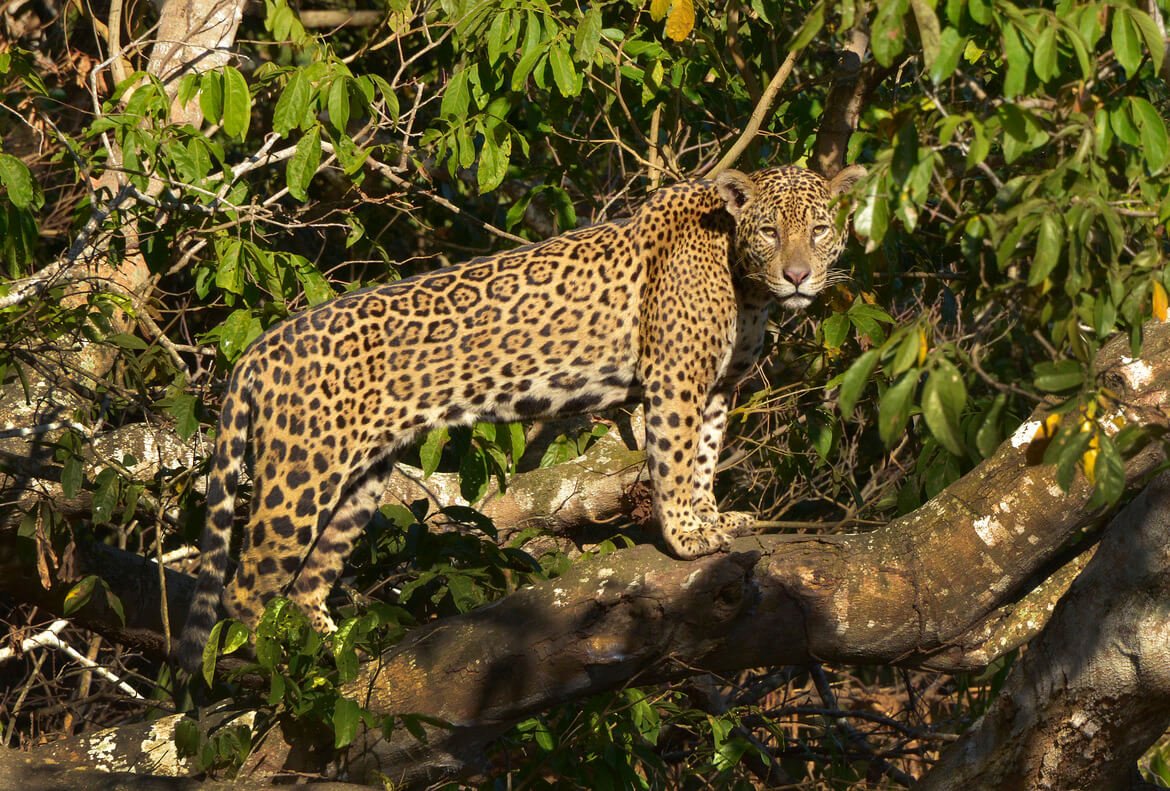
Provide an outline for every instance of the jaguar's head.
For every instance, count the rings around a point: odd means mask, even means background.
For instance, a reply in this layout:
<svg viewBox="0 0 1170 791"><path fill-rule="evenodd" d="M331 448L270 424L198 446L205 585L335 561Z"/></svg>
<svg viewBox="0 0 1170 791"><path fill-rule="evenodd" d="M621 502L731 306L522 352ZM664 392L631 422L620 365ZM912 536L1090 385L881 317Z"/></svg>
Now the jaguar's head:
<svg viewBox="0 0 1170 791"><path fill-rule="evenodd" d="M748 174L733 170L724 171L715 178L716 187L736 225L733 242L735 261L743 277L762 283L782 307L795 310L806 308L817 294L830 282L829 270L842 251L846 240L845 231L838 227L833 206L835 198L848 191L866 172L862 166L854 165L842 170L829 180L807 169L796 167L771 168Z"/></svg>

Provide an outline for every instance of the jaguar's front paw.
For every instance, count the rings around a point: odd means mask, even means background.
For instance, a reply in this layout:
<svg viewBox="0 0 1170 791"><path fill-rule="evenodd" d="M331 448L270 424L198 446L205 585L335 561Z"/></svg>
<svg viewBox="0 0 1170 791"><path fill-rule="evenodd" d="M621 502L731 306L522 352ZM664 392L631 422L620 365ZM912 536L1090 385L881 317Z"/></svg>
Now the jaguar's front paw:
<svg viewBox="0 0 1170 791"><path fill-rule="evenodd" d="M756 520L755 514L744 512L723 512L718 514L718 526L723 533L732 538L754 534L753 528Z"/></svg>
<svg viewBox="0 0 1170 791"><path fill-rule="evenodd" d="M701 523L689 529L676 529L667 531L666 540L673 554L681 559L692 559L726 550L729 543L728 537L719 526L712 524L705 524Z"/></svg>

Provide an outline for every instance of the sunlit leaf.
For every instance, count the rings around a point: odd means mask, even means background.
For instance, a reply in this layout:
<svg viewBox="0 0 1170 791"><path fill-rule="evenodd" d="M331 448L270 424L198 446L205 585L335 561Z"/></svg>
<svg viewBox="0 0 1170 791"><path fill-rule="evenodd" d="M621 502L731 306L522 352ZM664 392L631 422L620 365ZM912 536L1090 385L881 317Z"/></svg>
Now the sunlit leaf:
<svg viewBox="0 0 1170 791"><path fill-rule="evenodd" d="M1142 58L1142 50L1139 31L1125 7L1116 7L1112 16L1111 41L1115 56L1126 72L1127 76L1132 77L1140 65Z"/></svg>
<svg viewBox="0 0 1170 791"><path fill-rule="evenodd" d="M939 359L937 365L927 378L921 401L924 418L930 431L943 447L955 455L961 455L965 452L959 425L959 418L966 403L967 395L966 387L958 370L947 360Z"/></svg>
<svg viewBox="0 0 1170 791"><path fill-rule="evenodd" d="M671 39L678 42L685 40L694 27L696 18L693 0L674 0L665 27L665 34Z"/></svg>
<svg viewBox="0 0 1170 791"><path fill-rule="evenodd" d="M228 136L244 139L250 124L251 114L251 98L246 80L238 70L230 66L225 66L223 70L223 129Z"/></svg>
<svg viewBox="0 0 1170 791"><path fill-rule="evenodd" d="M0 183L6 190L9 201L18 209L28 209L33 205L36 194L35 185L28 167L20 160L8 154L0 153Z"/></svg>
<svg viewBox="0 0 1170 791"><path fill-rule="evenodd" d="M315 125L298 141L292 157L288 161L286 168L286 182L290 196L302 201L307 200L307 188L315 175L321 159L320 130L319 125Z"/></svg>

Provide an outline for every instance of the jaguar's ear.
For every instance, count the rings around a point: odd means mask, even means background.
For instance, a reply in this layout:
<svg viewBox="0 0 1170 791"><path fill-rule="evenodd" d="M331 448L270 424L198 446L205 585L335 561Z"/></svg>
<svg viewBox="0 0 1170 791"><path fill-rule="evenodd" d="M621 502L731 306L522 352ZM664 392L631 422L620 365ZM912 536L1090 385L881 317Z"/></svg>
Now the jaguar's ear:
<svg viewBox="0 0 1170 791"><path fill-rule="evenodd" d="M747 175L737 170L729 169L718 174L715 180L716 186L725 203L725 208L732 217L738 220L743 208L756 196L756 186Z"/></svg>
<svg viewBox="0 0 1170 791"><path fill-rule="evenodd" d="M830 180L829 185L830 196L834 198L849 191L858 181L866 175L867 171L862 165L852 165L841 170Z"/></svg>

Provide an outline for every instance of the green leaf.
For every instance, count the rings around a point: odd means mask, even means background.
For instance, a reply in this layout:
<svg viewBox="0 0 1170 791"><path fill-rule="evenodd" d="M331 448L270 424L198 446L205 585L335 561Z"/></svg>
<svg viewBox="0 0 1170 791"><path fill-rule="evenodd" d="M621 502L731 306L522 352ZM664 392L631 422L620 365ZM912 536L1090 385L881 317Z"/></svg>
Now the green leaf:
<svg viewBox="0 0 1170 791"><path fill-rule="evenodd" d="M1170 142L1164 121L1161 115L1147 99L1137 96L1128 97L1130 113L1140 135L1141 144L1140 148L1150 174L1155 176L1163 170L1170 155Z"/></svg>
<svg viewBox="0 0 1170 791"><path fill-rule="evenodd" d="M885 335L880 323L893 323L893 319L882 309L858 300L852 305L847 314L848 318L858 331L876 343L884 343Z"/></svg>
<svg viewBox="0 0 1170 791"><path fill-rule="evenodd" d="M307 189L318 168L321 157L320 126L316 124L298 141L293 155L289 160L286 167L286 183L290 194L295 198L302 201L307 200Z"/></svg>
<svg viewBox="0 0 1170 791"><path fill-rule="evenodd" d="M237 621L229 619L225 621L227 633L221 653L225 655L231 654L248 643L250 633L248 628L243 624Z"/></svg>
<svg viewBox="0 0 1170 791"><path fill-rule="evenodd" d="M11 155L0 153L0 184L6 188L9 200L17 209L27 209L32 206L36 197L36 188L30 172L22 161Z"/></svg>
<svg viewBox="0 0 1170 791"><path fill-rule="evenodd" d="M1061 392L1080 387L1083 381L1083 371L1081 365L1077 360L1066 359L1055 362L1042 362L1035 367L1034 386L1038 389L1045 392Z"/></svg>
<svg viewBox="0 0 1170 791"><path fill-rule="evenodd" d="M517 64L513 72L510 84L511 89L516 92L522 92L529 76L539 59L545 56L546 52L542 47L536 47L523 55Z"/></svg>
<svg viewBox="0 0 1170 791"><path fill-rule="evenodd" d="M1154 73L1160 73L1165 55L1165 42L1157 24L1149 14L1139 8L1129 7L1124 7L1124 10L1128 15L1140 34L1151 57Z"/></svg>
<svg viewBox="0 0 1170 791"><path fill-rule="evenodd" d="M244 269L242 265L242 255L243 245L241 240L235 237L221 237L216 240L215 246L218 259L218 264L216 268L215 282L217 287L229 293L239 295L243 293L245 278Z"/></svg>
<svg viewBox="0 0 1170 791"><path fill-rule="evenodd" d="M1050 275L1059 262L1061 249L1064 242L1064 231L1060 216L1052 213L1045 213L1041 219L1037 242L1036 251L1029 274L1027 285L1032 286L1039 285Z"/></svg>
<svg viewBox="0 0 1170 791"><path fill-rule="evenodd" d="M919 351L919 330L912 328L903 337L895 354L890 371L893 376L898 376L911 368L917 360Z"/></svg>
<svg viewBox="0 0 1170 791"><path fill-rule="evenodd" d="M297 69L289 80L275 106L273 118L273 127L275 132L282 137L287 136L290 131L301 126L308 115L312 92L312 87L305 71Z"/></svg>
<svg viewBox="0 0 1170 791"><path fill-rule="evenodd" d="M870 252L876 249L884 237L888 227L889 217L889 209L884 178L874 178L869 181L860 205L854 216L854 228L858 234L868 239L865 251Z"/></svg>
<svg viewBox="0 0 1170 791"><path fill-rule="evenodd" d="M512 145L511 137L505 126L501 124L485 131L477 175L477 179L480 195L489 192L497 188L503 181L507 173Z"/></svg>
<svg viewBox="0 0 1170 791"><path fill-rule="evenodd" d="M823 322L821 326L825 344L832 349L840 348L847 336L850 325L848 317L846 314L835 313Z"/></svg>
<svg viewBox="0 0 1170 791"><path fill-rule="evenodd" d="M174 734L174 742L180 754L186 757L192 757L198 754L201 741L198 723L190 717L184 717L175 725Z"/></svg>
<svg viewBox="0 0 1170 791"><path fill-rule="evenodd" d="M198 399L192 394L180 392L176 392L167 399L167 411L176 420L176 430L184 441L190 438L198 428L199 423L197 415Z"/></svg>
<svg viewBox="0 0 1170 791"><path fill-rule="evenodd" d="M496 14L489 29L487 40L488 63L493 66L497 63L504 49L512 23L512 11L502 11Z"/></svg>
<svg viewBox="0 0 1170 791"><path fill-rule="evenodd" d="M903 436L913 403L913 397L919 377L920 371L916 368L907 373L895 384L886 390L879 401L879 434L886 447L892 447Z"/></svg>
<svg viewBox="0 0 1170 791"><path fill-rule="evenodd" d="M67 616L72 615L89 602L99 580L98 575L88 575L72 586L65 596L62 607L62 613Z"/></svg>
<svg viewBox="0 0 1170 791"><path fill-rule="evenodd" d="M571 97L578 93L577 75L570 56L563 42L557 41L549 48L549 56L554 78L559 91L564 97Z"/></svg>
<svg viewBox="0 0 1170 791"><path fill-rule="evenodd" d="M215 123L221 121L223 110L223 75L219 72L214 71L203 74L200 80L200 108L203 116L208 122Z"/></svg>
<svg viewBox="0 0 1170 791"><path fill-rule="evenodd" d="M419 452L424 478L428 477L436 471L441 459L442 450L449 440L448 427L442 427L430 431L421 446Z"/></svg>
<svg viewBox="0 0 1170 791"><path fill-rule="evenodd" d="M1058 28L1054 25L1044 26L1037 38L1033 54L1033 69L1038 77L1043 81L1047 82L1060 74L1057 41L1056 36Z"/></svg>
<svg viewBox="0 0 1170 791"><path fill-rule="evenodd" d="M467 502L473 504L478 502L487 490L490 483L490 472L487 455L477 448L473 447L471 451L464 455L461 461L459 472L460 484L460 493Z"/></svg>
<svg viewBox="0 0 1170 791"><path fill-rule="evenodd" d="M453 74L444 91L440 106L441 115L460 123L466 118L470 103L470 94L468 84L469 69L465 68Z"/></svg>
<svg viewBox="0 0 1170 791"><path fill-rule="evenodd" d="M229 361L234 361L239 355L260 333L261 329L259 321L246 309L237 309L228 317L218 329L219 341L219 347Z"/></svg>
<svg viewBox="0 0 1170 791"><path fill-rule="evenodd" d="M226 134L244 140L249 127L251 114L251 99L247 83L242 74L235 68L231 66L225 66L223 70L223 128Z"/></svg>
<svg viewBox="0 0 1170 791"><path fill-rule="evenodd" d="M801 50L820 32L824 25L825 15L825 5L824 0L820 0L805 15L801 26L796 32L792 41L787 48L790 53Z"/></svg>
<svg viewBox="0 0 1170 791"><path fill-rule="evenodd" d="M933 71L941 50L941 41L940 24L933 8L933 3L926 0L909 0L916 20L925 63L928 71Z"/></svg>
<svg viewBox="0 0 1170 791"><path fill-rule="evenodd" d="M1115 7L1112 19L1111 41L1116 58L1125 70L1127 76L1132 78L1139 67L1143 56L1139 31L1130 14L1130 9L1123 7Z"/></svg>
<svg viewBox="0 0 1170 791"><path fill-rule="evenodd" d="M92 499L92 521L96 524L108 523L111 518L119 496L120 484L116 471L111 468L105 468L95 478L95 488Z"/></svg>
<svg viewBox="0 0 1170 791"><path fill-rule="evenodd" d="M928 377L923 391L922 402L923 413L928 427L939 443L954 455L959 456L964 454L964 445L959 427L959 418L966 404L967 396L966 387L958 370L947 360L939 359L934 369Z"/></svg>
<svg viewBox="0 0 1170 791"><path fill-rule="evenodd" d="M353 740L357 732L357 727L360 720L361 708L356 702L347 698L341 697L335 700L332 721L335 739L335 748L339 749L348 746Z"/></svg>
<svg viewBox="0 0 1170 791"><path fill-rule="evenodd" d="M62 492L66 498L73 498L80 490L83 480L83 471L81 458L71 453L63 464L61 475L61 482Z"/></svg>
<svg viewBox="0 0 1170 791"><path fill-rule="evenodd" d="M202 662L202 675L208 687L212 687L214 683L214 674L218 653L218 649L222 633L231 621L220 621L213 626L208 640L203 649Z"/></svg>
<svg viewBox="0 0 1170 791"><path fill-rule="evenodd" d="M327 108L330 122L337 131L344 134L350 120L349 78L340 75L331 84L327 101Z"/></svg>
<svg viewBox="0 0 1170 791"><path fill-rule="evenodd" d="M1087 508L1093 508L1099 505L1112 505L1118 502L1124 492L1125 486L1125 467L1117 448L1112 439L1101 430L1097 434L1099 444L1094 468L1095 478L1095 489Z"/></svg>
<svg viewBox="0 0 1170 791"><path fill-rule="evenodd" d="M983 458L988 458L994 453L1002 439L1002 434L1000 424L1000 417L1006 404L1006 396L1002 393L997 395L976 433L975 441L976 447Z"/></svg>
<svg viewBox="0 0 1170 791"><path fill-rule="evenodd" d="M879 351L875 349L871 349L860 356L847 370L843 376L838 397L839 406L844 420L848 420L852 415L854 408L878 361Z"/></svg>
<svg viewBox="0 0 1170 791"><path fill-rule="evenodd" d="M1075 479L1077 467L1089 446L1092 436L1092 432L1082 431L1075 424L1062 427L1046 452L1045 461L1050 461L1054 458L1056 465L1056 479L1061 488L1067 491Z"/></svg>
<svg viewBox="0 0 1170 791"><path fill-rule="evenodd" d="M908 9L908 0L891 0L879 4L873 23L871 46L875 58L881 66L891 66L904 49L905 27L904 17Z"/></svg>
<svg viewBox="0 0 1170 791"><path fill-rule="evenodd" d="M941 83L947 79L954 73L966 44L967 39L959 34L957 28L949 27L941 31L939 46L939 51L929 72L932 80L936 85Z"/></svg>
<svg viewBox="0 0 1170 791"><path fill-rule="evenodd" d="M592 61L600 41L602 28L602 20L600 6L596 5L591 5L584 15L577 28L574 39L574 49L577 60L586 64Z"/></svg>
<svg viewBox="0 0 1170 791"><path fill-rule="evenodd" d="M302 256L292 255L291 259L297 279L303 289L308 305L316 305L331 299L335 296L334 289L317 268L310 262Z"/></svg>
<svg viewBox="0 0 1170 791"><path fill-rule="evenodd" d="M1023 37L1012 23L1006 23L1003 29L1003 37L1005 54L1007 59L1008 67L1003 90L1005 98L1011 99L1024 92L1031 58L1024 44Z"/></svg>

